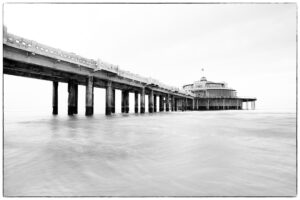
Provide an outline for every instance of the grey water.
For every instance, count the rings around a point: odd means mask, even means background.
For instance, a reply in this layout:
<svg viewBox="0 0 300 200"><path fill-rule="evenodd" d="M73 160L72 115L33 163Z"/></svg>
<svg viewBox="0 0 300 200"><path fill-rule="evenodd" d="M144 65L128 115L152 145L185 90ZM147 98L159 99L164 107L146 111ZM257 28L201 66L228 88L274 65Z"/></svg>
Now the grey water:
<svg viewBox="0 0 300 200"><path fill-rule="evenodd" d="M28 117L24 118L17 114L4 113L4 196L11 196L296 196L296 112L243 111L203 111L177 112L146 114L118 114L108 117L98 114L92 117L78 116L70 117L63 115L53 116L49 115Z"/></svg>

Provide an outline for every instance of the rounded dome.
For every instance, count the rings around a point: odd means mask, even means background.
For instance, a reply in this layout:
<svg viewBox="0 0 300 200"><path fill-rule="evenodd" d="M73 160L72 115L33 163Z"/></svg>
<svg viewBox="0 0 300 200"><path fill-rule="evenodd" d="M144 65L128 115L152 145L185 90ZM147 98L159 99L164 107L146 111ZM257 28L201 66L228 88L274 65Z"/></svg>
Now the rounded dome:
<svg viewBox="0 0 300 200"><path fill-rule="evenodd" d="M200 81L207 81L206 77L202 77Z"/></svg>

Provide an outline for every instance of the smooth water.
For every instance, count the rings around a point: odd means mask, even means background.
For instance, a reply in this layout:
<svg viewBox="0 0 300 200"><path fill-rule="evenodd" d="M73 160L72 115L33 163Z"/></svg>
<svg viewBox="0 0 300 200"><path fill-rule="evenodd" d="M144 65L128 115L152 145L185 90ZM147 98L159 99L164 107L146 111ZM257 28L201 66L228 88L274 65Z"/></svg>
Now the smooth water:
<svg viewBox="0 0 300 200"><path fill-rule="evenodd" d="M51 116L18 118L10 116L5 112L4 127L4 196L11 196L292 196L296 195L296 114L291 112L229 111L219 111L201 112L181 112L146 114L119 114L108 117L99 114L89 118L82 116L69 117L65 116Z"/></svg>

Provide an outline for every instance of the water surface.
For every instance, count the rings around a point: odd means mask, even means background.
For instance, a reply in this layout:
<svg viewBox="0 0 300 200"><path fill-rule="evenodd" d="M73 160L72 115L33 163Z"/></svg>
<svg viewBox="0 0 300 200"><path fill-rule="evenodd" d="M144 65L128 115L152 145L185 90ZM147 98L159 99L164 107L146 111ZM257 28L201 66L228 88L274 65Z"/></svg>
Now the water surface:
<svg viewBox="0 0 300 200"><path fill-rule="evenodd" d="M62 115L56 116L47 115L26 117L16 117L21 115L5 113L4 130L4 196L294 196L296 192L296 114L291 112L233 111L217 111L201 112L186 112L159 113L139 115L129 114L111 116L97 115L90 117L80 116L70 117Z"/></svg>

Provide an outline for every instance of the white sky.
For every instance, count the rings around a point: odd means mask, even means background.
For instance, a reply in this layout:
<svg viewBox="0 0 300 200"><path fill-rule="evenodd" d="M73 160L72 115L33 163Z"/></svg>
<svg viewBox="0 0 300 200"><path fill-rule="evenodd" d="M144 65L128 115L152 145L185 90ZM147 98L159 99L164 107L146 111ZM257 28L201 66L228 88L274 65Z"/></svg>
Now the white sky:
<svg viewBox="0 0 300 200"><path fill-rule="evenodd" d="M85 57L95 59L99 58L105 61L118 65L123 69L145 76L153 77L167 84L179 87L200 79L203 74L200 69L205 68L204 73L208 80L215 81L225 81L231 87L237 90L239 96L250 96L257 97L257 109L296 109L296 4L233 4L151 5L147 4L141 5L70 4L66 5L58 4L47 4L43 5L33 4L5 4L4 9L4 24L8 27L8 32L58 48L76 53ZM18 99L15 94L24 90L28 94L34 94L37 90L41 98L49 98L51 106L51 82L47 82L48 88L44 87L42 81L33 81L25 79L5 76L4 83L6 106L16 106ZM37 97L27 95L29 105L32 99Z"/></svg>

